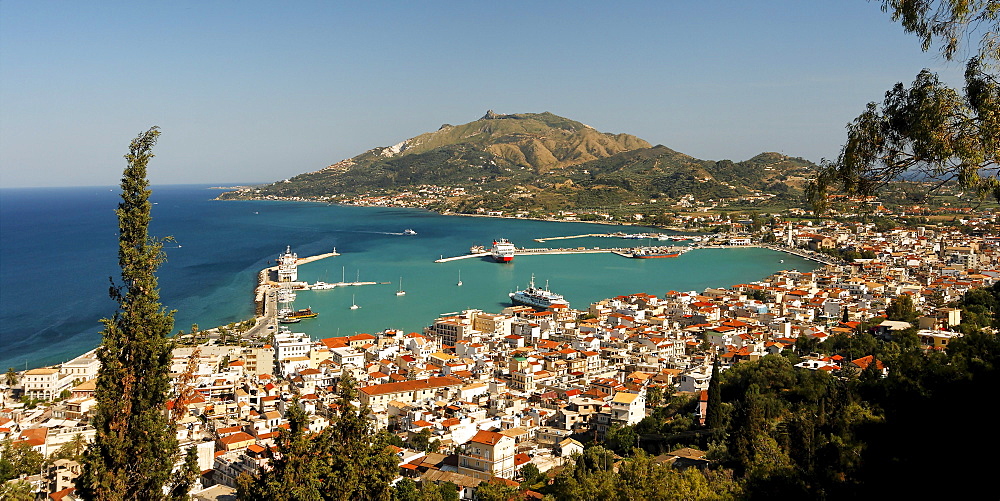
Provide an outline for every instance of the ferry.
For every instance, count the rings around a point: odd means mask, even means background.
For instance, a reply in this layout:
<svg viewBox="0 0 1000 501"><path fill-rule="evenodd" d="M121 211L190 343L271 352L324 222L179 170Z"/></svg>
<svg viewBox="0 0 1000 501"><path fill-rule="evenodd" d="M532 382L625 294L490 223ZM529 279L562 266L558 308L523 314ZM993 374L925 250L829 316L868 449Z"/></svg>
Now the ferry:
<svg viewBox="0 0 1000 501"><path fill-rule="evenodd" d="M513 260L515 250L515 246L506 239L502 238L493 241L493 246L491 250L492 256L496 262L505 263Z"/></svg>
<svg viewBox="0 0 1000 501"><path fill-rule="evenodd" d="M514 305L524 305L543 310L547 309L553 305L558 304L564 305L568 307L568 303L562 295L549 291L547 282L544 289L536 287L534 281L534 275L532 274L529 286L523 290L510 293L509 296Z"/></svg>

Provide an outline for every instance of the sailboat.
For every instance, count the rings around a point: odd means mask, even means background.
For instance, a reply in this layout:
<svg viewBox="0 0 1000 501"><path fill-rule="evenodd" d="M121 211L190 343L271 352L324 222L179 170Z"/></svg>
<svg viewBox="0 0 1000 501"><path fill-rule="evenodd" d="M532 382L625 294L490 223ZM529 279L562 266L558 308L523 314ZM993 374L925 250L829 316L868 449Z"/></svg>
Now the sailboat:
<svg viewBox="0 0 1000 501"><path fill-rule="evenodd" d="M351 309L353 310L358 309L361 307L357 305L355 301L355 295L352 294L352 304L350 308Z"/></svg>
<svg viewBox="0 0 1000 501"><path fill-rule="evenodd" d="M401 284L402 279L400 276L400 283L399 288L396 293L397 296L402 296L406 294L406 292L402 289L402 285Z"/></svg>
<svg viewBox="0 0 1000 501"><path fill-rule="evenodd" d="M458 274L458 279L457 286L462 286L463 284L463 283L461 279L461 272L459 269Z"/></svg>

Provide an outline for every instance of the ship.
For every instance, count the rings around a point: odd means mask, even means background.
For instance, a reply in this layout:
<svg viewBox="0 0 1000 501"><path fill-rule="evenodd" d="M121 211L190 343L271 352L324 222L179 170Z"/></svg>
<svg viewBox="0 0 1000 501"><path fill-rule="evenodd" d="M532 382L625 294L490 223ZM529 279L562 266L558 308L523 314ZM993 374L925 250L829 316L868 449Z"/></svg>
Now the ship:
<svg viewBox="0 0 1000 501"><path fill-rule="evenodd" d="M491 250L492 256L496 262L505 263L513 260L515 250L515 246L506 239L502 238L493 241L493 246Z"/></svg>
<svg viewBox="0 0 1000 501"><path fill-rule="evenodd" d="M660 248L651 248L646 247L640 248L634 250L631 257L637 259L662 258L678 258L681 253L674 250L673 249L667 250Z"/></svg>
<svg viewBox="0 0 1000 501"><path fill-rule="evenodd" d="M556 304L564 305L568 307L568 303L562 295L549 291L547 282L544 289L536 287L534 281L534 275L532 275L529 285L526 289L514 292L509 294L511 301L514 305L523 305L543 310L547 309Z"/></svg>

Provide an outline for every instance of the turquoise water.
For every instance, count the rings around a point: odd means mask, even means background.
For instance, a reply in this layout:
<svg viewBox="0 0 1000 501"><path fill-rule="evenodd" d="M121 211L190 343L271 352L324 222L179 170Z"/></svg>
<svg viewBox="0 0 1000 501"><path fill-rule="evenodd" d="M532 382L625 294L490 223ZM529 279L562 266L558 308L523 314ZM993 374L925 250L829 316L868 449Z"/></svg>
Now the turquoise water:
<svg viewBox="0 0 1000 501"><path fill-rule="evenodd" d="M519 256L509 265L476 258L435 264L435 258L465 254L472 244L488 245L493 238L506 237L520 247L604 247L634 245L634 240L587 238L536 243L533 238L617 231L615 226L437 215L423 210L346 207L286 202L213 202L216 193L204 186L154 186L152 235L174 237L165 246L168 260L158 272L163 306L177 310L175 328L187 330L193 322L205 328L248 318L253 314L252 294L258 270L269 265L288 244L301 256L325 253L335 247L341 255L300 266L300 278L310 282L360 279L390 284L298 292L296 307L312 306L321 316L295 325L295 329L319 338L392 328L418 332L440 314L474 308L497 312L507 305L508 293L525 286L533 273L539 286L548 281L552 290L564 295L573 307L583 309L594 300L636 292L662 294L669 290L699 290L757 280L781 269L814 269L813 262L761 249L697 250L675 259L630 260L610 254ZM116 306L107 296L110 276L117 276L117 223L113 212L119 201L116 188L0 189L0 371L9 366L24 368L62 362L99 344L100 318L112 315ZM406 296L395 296L401 276ZM400 235L405 228L417 230L417 236ZM350 311L352 294L360 309ZM460 272L464 286L456 286Z"/></svg>

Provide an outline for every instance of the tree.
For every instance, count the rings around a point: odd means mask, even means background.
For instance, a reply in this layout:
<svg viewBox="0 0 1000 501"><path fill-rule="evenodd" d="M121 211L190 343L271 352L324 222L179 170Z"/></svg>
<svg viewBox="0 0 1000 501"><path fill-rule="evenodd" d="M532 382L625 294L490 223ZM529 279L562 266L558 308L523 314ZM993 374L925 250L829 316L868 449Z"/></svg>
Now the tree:
<svg viewBox="0 0 1000 501"><path fill-rule="evenodd" d="M906 31L920 36L922 49L927 52L936 40L941 44L939 51L947 60L952 60L959 51L962 42L968 40L978 31L980 38L977 57L984 59L1000 60L1000 46L997 39L997 23L1000 18L1000 3L996 0L925 0L921 1L903 0L883 0L882 11L891 11L893 20L900 22Z"/></svg>
<svg viewBox="0 0 1000 501"><path fill-rule="evenodd" d="M13 444L10 439L5 439L0 444L0 484L23 475L33 474L37 474L45 458L42 454L25 443Z"/></svg>
<svg viewBox="0 0 1000 501"><path fill-rule="evenodd" d="M502 479L496 478L491 480L482 482L477 486L474 499L478 501L508 501L516 496L518 491L516 487L510 486L504 483Z"/></svg>
<svg viewBox="0 0 1000 501"><path fill-rule="evenodd" d="M529 462L522 467L520 471L520 475L522 479L522 485L529 488L540 482L544 479L544 476L535 464Z"/></svg>
<svg viewBox="0 0 1000 501"><path fill-rule="evenodd" d="M891 11L894 20L900 21L906 30L921 37L924 51L936 40L941 42L941 55L950 60L959 54L960 43L974 35L982 34L977 52L966 61L965 87L961 92L945 85L929 70L922 70L909 88L900 83L887 93L881 107L873 102L848 127L848 139L836 161L827 163L807 191L808 198L818 211L824 208L828 189L837 184L848 193L870 194L886 183L906 176L942 184L951 181L982 196L991 195L1000 201L1000 85L996 72L1000 51L997 40L1000 0L925 0L921 1L883 0L883 10Z"/></svg>
<svg viewBox="0 0 1000 501"><path fill-rule="evenodd" d="M886 315L888 320L909 322L911 323L915 321L917 316L916 310L913 304L912 299L908 294L901 294L892 300L886 309Z"/></svg>
<svg viewBox="0 0 1000 501"><path fill-rule="evenodd" d="M5 382L8 387L11 387L17 384L18 380L18 376L17 373L13 367L9 367L5 375Z"/></svg>
<svg viewBox="0 0 1000 501"><path fill-rule="evenodd" d="M315 444L312 436L308 432L308 417L295 400L288 409L285 416L288 421L289 428L280 430L276 443L278 454L270 454L270 469L263 471L256 480L242 475L238 480L239 499L259 499L312 500L321 499L320 491L321 485L319 477L320 459L315 452Z"/></svg>
<svg viewBox="0 0 1000 501"><path fill-rule="evenodd" d="M0 483L0 499L7 501L33 501L36 499L33 485L26 481L21 480L17 481Z"/></svg>
<svg viewBox="0 0 1000 501"><path fill-rule="evenodd" d="M169 366L172 346L168 339L173 323L173 312L168 312L159 304L159 293L155 271L164 260L161 242L148 236L151 207L146 168L153 155L151 151L160 133L156 126L132 139L121 183L122 199L116 212L119 220L119 260L121 279L118 284L111 280L110 295L118 304L118 311L110 318L103 319L102 343L96 352L101 365L96 382L95 397L97 401L92 417L92 423L96 430L95 438L84 453L82 474L77 479L77 491L87 499L158 499L171 484L171 474L177 455L178 446L173 427L166 413L166 403L170 387Z"/></svg>
<svg viewBox="0 0 1000 501"><path fill-rule="evenodd" d="M260 472L256 477L242 476L238 480L239 499L281 500L358 499L365 500L388 499L393 491L389 484L397 475L398 459L387 446L388 432L374 433L367 417L369 411L366 406L355 407L352 403L356 396L353 380L347 375L338 383L339 397L336 403L337 413L332 417L330 426L316 434L308 433L308 417L297 404L290 406L286 416L289 421L289 429L280 432L276 453L268 452L272 469Z"/></svg>
<svg viewBox="0 0 1000 501"><path fill-rule="evenodd" d="M716 357L713 363L713 368L708 390L708 398L706 414L705 425L708 429L717 430L721 428L723 424L722 420L721 407L722 402L721 397L721 389L719 380L721 376L719 357Z"/></svg>

